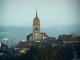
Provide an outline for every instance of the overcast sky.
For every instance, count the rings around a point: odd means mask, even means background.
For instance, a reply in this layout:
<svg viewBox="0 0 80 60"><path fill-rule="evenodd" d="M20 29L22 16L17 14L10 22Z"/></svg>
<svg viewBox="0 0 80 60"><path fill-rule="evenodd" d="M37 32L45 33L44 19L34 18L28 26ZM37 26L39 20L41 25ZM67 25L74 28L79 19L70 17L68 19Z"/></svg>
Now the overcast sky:
<svg viewBox="0 0 80 60"><path fill-rule="evenodd" d="M35 19L36 13L36 5L37 7L38 16L39 18L41 23L40 23L42 27L47 27L53 25L80 25L80 0L0 0L0 25L4 25L5 27L5 25L9 26L13 25L20 26L32 26L33 22L34 17Z"/></svg>

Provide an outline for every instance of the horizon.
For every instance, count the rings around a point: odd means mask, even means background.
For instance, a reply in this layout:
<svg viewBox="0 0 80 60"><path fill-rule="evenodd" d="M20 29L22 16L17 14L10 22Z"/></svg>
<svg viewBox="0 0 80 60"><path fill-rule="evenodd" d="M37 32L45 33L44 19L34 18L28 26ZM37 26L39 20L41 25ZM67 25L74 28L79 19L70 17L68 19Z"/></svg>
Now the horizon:
<svg viewBox="0 0 80 60"><path fill-rule="evenodd" d="M52 26L80 26L79 24L74 24L72 25L55 25L45 26L47 27L43 26L40 26L40 28L47 28L51 27L55 28ZM12 25L0 25L0 26L7 27L12 27L10 26L15 27L28 27L32 28L34 26L24 26Z"/></svg>
<svg viewBox="0 0 80 60"><path fill-rule="evenodd" d="M50 26L50 27L42 27L40 28L40 32L44 32L44 33L47 33L49 36L58 38L59 35L63 35L63 34L70 35L70 34L75 34L76 36L80 36L80 28L79 27L80 25L56 25L56 26ZM5 33L5 34L8 34L6 32L14 34L15 32L18 32L19 31L19 33L20 33L25 36L29 34L32 33L33 29L32 27L27 27L27 26L0 26L0 30L1 32L0 33L3 34ZM23 31L26 32L23 34L21 32L23 32ZM10 32L11 31L11 32ZM13 33L14 32L14 33Z"/></svg>

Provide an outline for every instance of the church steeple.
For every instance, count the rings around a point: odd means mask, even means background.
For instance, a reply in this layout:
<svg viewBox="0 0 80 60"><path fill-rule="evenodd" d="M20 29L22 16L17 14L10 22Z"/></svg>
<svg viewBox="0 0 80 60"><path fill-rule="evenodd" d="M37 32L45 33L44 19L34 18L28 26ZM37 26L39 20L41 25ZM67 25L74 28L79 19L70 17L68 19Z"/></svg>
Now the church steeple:
<svg viewBox="0 0 80 60"><path fill-rule="evenodd" d="M37 13L37 9L36 12L36 18L38 18Z"/></svg>
<svg viewBox="0 0 80 60"><path fill-rule="evenodd" d="M33 40L37 40L41 38L40 35L40 21L37 14L37 9L36 12L36 16L33 21L33 38L32 36Z"/></svg>

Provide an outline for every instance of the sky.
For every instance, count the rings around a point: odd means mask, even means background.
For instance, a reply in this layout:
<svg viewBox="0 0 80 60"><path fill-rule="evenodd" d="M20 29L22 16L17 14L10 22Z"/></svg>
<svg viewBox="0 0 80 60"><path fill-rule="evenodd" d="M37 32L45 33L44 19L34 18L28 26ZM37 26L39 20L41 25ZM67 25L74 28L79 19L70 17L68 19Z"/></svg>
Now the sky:
<svg viewBox="0 0 80 60"><path fill-rule="evenodd" d="M36 14L36 10L37 10L38 16L38 17L40 20L41 27L46 27L56 25L80 25L80 0L0 0L0 25L7 26L27 26L32 27L33 21L34 17L35 19ZM37 9L36 8L37 6Z"/></svg>

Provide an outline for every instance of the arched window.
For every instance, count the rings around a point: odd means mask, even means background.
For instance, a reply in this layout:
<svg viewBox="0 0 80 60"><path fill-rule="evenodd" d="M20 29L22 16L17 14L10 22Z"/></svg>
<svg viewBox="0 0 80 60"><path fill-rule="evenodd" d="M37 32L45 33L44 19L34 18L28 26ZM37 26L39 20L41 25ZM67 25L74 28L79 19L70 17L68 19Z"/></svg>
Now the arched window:
<svg viewBox="0 0 80 60"><path fill-rule="evenodd" d="M36 30L37 32L37 28L36 26Z"/></svg>

